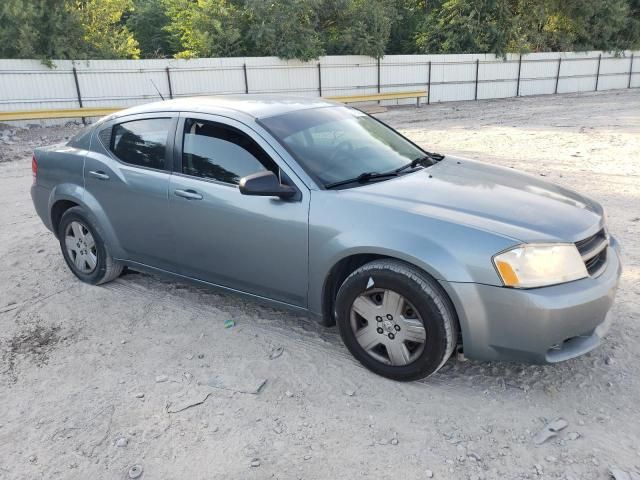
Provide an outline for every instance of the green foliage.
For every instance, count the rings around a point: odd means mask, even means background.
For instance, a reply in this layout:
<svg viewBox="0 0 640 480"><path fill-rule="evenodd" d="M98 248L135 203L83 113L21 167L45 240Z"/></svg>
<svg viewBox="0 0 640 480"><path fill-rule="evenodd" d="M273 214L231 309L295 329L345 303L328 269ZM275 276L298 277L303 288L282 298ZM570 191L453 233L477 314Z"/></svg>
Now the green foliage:
<svg viewBox="0 0 640 480"><path fill-rule="evenodd" d="M244 6L244 18L246 22L245 40L249 54L253 56L276 56L286 59L310 60L323 54L320 36L316 29L317 19L314 3L307 0L289 0L285 2L279 2L264 0L247 0Z"/></svg>
<svg viewBox="0 0 640 480"><path fill-rule="evenodd" d="M0 58L38 58L42 59L61 58L87 58L90 54L90 48L82 39L83 30L78 12L74 10L72 2L62 0L3 0L0 4Z"/></svg>
<svg viewBox="0 0 640 480"><path fill-rule="evenodd" d="M171 21L165 28L170 34L175 44L180 46L179 51L176 56L180 58L240 56L243 52L241 25L241 12L233 5L225 0L164 0L166 11Z"/></svg>
<svg viewBox="0 0 640 480"><path fill-rule="evenodd" d="M139 45L141 58L163 58L171 56L177 53L179 45L174 42L168 30L170 19L162 0L134 0L134 6L126 21L126 25L129 31L134 33L135 38Z"/></svg>
<svg viewBox="0 0 640 480"><path fill-rule="evenodd" d="M319 25L323 33L322 37L326 53L332 55L339 54L366 55L376 58L380 58L384 56L396 15L394 3L386 0L325 0L318 5Z"/></svg>
<svg viewBox="0 0 640 480"><path fill-rule="evenodd" d="M491 53L587 50L617 51L640 47L640 0L0 0L0 57L11 58L71 59L102 58L160 58L173 56L181 58L238 56L276 56L287 59L311 60L326 54L358 54L379 58L387 54L435 53Z"/></svg>
<svg viewBox="0 0 640 480"><path fill-rule="evenodd" d="M433 9L427 16L421 30L416 37L416 44L421 51L429 53L474 53L491 52L502 56L506 51L510 36L513 23L513 17L508 0L447 0L437 9Z"/></svg>
<svg viewBox="0 0 640 480"><path fill-rule="evenodd" d="M139 58L139 52L138 43L132 34L124 24L123 17L133 9L133 0L76 0L76 8L79 13L84 31L83 39L94 50L96 58Z"/></svg>

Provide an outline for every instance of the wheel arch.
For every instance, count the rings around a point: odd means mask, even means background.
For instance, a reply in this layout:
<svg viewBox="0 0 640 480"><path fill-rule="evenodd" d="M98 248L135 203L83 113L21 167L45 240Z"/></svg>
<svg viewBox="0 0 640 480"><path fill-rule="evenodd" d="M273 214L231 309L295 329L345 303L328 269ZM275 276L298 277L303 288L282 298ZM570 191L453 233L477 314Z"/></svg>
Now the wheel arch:
<svg viewBox="0 0 640 480"><path fill-rule="evenodd" d="M123 258L123 252L114 230L106 214L95 197L88 192L83 188L74 184L61 184L52 189L49 199L49 214L53 232L57 238L59 224L65 212L69 209L77 206L82 208L91 222L99 231L101 236L109 247L110 251L115 258Z"/></svg>
<svg viewBox="0 0 640 480"><path fill-rule="evenodd" d="M335 325L336 321L335 316L335 302L338 290L344 281L352 272L371 261L385 259L393 260L407 264L409 266L418 270L423 274L434 280L435 284L439 285L441 293L446 297L450 304L454 315L454 319L458 327L458 332L460 332L460 324L454 302L447 291L439 282L438 275L434 273L433 269L425 268L419 262L391 254L380 252L370 253L355 253L347 255L336 262L329 270L322 287L322 312L321 314L322 324L329 326Z"/></svg>

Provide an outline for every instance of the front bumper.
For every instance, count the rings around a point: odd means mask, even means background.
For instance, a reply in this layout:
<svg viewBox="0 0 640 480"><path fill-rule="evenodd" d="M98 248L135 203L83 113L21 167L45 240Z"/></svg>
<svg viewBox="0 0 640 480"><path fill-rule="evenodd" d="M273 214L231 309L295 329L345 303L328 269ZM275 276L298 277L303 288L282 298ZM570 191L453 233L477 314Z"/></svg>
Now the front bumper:
<svg viewBox="0 0 640 480"><path fill-rule="evenodd" d="M597 347L608 330L611 323L610 309L613 303L621 272L617 243L613 237L607 254L608 262L606 269L596 278L588 278L560 285L526 290L514 289L471 283L440 282L449 294L457 311L461 328L464 355L469 358L484 360L510 360L534 363L553 363L580 356Z"/></svg>

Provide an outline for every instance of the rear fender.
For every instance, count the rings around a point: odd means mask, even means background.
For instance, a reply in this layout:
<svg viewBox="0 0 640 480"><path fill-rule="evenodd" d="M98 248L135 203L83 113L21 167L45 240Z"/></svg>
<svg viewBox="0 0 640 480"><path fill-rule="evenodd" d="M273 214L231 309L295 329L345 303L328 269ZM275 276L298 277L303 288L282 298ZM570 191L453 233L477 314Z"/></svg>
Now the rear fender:
<svg viewBox="0 0 640 480"><path fill-rule="evenodd" d="M59 201L64 200L73 202L79 205L85 212L88 218L97 229L100 236L109 247L109 251L114 258L124 258L124 252L116 235L111 223L100 204L95 197L79 185L68 183L64 183L58 185L52 189L49 199L49 220L52 225L51 214L54 204Z"/></svg>

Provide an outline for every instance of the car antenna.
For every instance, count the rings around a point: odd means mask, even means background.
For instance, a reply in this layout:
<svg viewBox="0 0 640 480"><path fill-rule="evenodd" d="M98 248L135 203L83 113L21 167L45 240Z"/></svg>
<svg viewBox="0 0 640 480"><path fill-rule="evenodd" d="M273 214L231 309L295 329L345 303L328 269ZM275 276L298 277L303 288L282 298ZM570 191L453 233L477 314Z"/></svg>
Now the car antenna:
<svg viewBox="0 0 640 480"><path fill-rule="evenodd" d="M165 100L163 96L158 88L152 79L150 79L150 81L154 87L156 91L160 97L163 101Z"/></svg>

